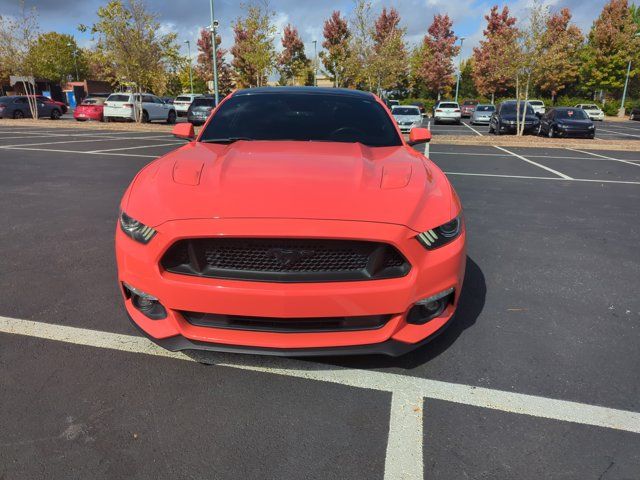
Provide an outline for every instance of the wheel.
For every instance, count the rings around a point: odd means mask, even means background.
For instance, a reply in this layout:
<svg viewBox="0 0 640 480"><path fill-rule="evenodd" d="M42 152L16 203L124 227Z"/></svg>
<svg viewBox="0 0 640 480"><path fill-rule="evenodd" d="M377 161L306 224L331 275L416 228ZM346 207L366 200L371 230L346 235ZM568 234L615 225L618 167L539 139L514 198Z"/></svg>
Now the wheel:
<svg viewBox="0 0 640 480"><path fill-rule="evenodd" d="M147 111L145 109L142 114L142 123L149 123L149 116Z"/></svg>
<svg viewBox="0 0 640 480"><path fill-rule="evenodd" d="M548 138L553 138L555 137L555 133L553 127L549 127L549 129L547 133Z"/></svg>
<svg viewBox="0 0 640 480"><path fill-rule="evenodd" d="M61 115L61 114L60 110L56 109L53 109L50 116L51 120L56 120L60 119Z"/></svg>
<svg viewBox="0 0 640 480"><path fill-rule="evenodd" d="M455 123L458 125L462 125L460 124L462 123L461 120L459 120Z"/></svg>
<svg viewBox="0 0 640 480"><path fill-rule="evenodd" d="M538 127L536 134L539 136L541 136L543 132L542 131L542 124L539 124Z"/></svg>
<svg viewBox="0 0 640 480"><path fill-rule="evenodd" d="M104 122L107 123L111 122L111 118L106 116L104 116L103 119Z"/></svg>
<svg viewBox="0 0 640 480"><path fill-rule="evenodd" d="M176 115L175 111L171 110L170 111L167 118L167 123L170 124L174 124L176 121Z"/></svg>
<svg viewBox="0 0 640 480"><path fill-rule="evenodd" d="M495 130L491 124L489 124L489 128L488 130L489 134L494 134L495 132Z"/></svg>
<svg viewBox="0 0 640 480"><path fill-rule="evenodd" d="M594 139L595 137L595 133L591 133L593 134L590 134L586 137L589 139Z"/></svg>
<svg viewBox="0 0 640 480"><path fill-rule="evenodd" d="M79 122L83 122L87 120L86 119L76 118L75 120Z"/></svg>
<svg viewBox="0 0 640 480"><path fill-rule="evenodd" d="M498 123L495 128L493 133L498 136L502 134L501 129L501 127L500 123Z"/></svg>
<svg viewBox="0 0 640 480"><path fill-rule="evenodd" d="M16 119L20 119L24 118L25 115L24 114L21 110L16 110L13 115L13 118Z"/></svg>
<svg viewBox="0 0 640 480"><path fill-rule="evenodd" d="M434 117L434 125L438 125L439 123L438 119Z"/></svg>

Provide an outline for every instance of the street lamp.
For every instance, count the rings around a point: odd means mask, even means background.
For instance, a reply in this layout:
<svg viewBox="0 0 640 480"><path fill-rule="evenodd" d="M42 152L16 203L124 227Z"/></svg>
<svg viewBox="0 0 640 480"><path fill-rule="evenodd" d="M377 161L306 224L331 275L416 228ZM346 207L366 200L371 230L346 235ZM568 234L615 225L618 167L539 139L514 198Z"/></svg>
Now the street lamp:
<svg viewBox="0 0 640 480"><path fill-rule="evenodd" d="M462 48L465 37L460 37L460 45L459 66L457 79L456 86L455 100L456 104L458 102L459 88L461 77L461 70L462 52Z"/></svg>
<svg viewBox="0 0 640 480"><path fill-rule="evenodd" d="M78 67L77 62L77 47L72 43L71 42L67 43L68 48L69 47L73 47L73 51L72 54L74 58L74 62L76 75L76 81L79 81Z"/></svg>
<svg viewBox="0 0 640 480"><path fill-rule="evenodd" d="M186 39L185 43L187 44L188 48L189 68L190 89L192 94L194 93L193 88L192 67L192 59L190 49L190 41Z"/></svg>
<svg viewBox="0 0 640 480"><path fill-rule="evenodd" d="M314 48L314 86L317 87L317 40L313 40Z"/></svg>
<svg viewBox="0 0 640 480"><path fill-rule="evenodd" d="M211 23L210 28L212 44L212 51L213 79L214 85L215 105L217 106L219 102L218 80L217 65L217 57L216 34L216 29L218 25L218 21L214 18L214 0L210 0L210 11Z"/></svg>

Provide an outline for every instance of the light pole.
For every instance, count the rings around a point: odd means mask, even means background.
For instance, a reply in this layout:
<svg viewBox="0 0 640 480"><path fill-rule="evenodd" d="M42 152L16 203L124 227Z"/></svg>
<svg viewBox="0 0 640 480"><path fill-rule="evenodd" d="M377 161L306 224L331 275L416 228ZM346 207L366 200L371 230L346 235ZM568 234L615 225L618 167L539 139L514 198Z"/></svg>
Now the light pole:
<svg viewBox="0 0 640 480"><path fill-rule="evenodd" d="M314 48L314 86L317 87L317 40L313 40Z"/></svg>
<svg viewBox="0 0 640 480"><path fill-rule="evenodd" d="M459 62L459 66L457 80L456 85L455 102L458 102L459 89L461 77L461 70L462 52L462 48L465 37L460 37L460 49Z"/></svg>
<svg viewBox="0 0 640 480"><path fill-rule="evenodd" d="M73 52L72 54L74 58L74 62L76 75L76 81L79 81L78 67L77 62L77 48L74 44L70 43L68 43L67 46L69 47L73 47Z"/></svg>
<svg viewBox="0 0 640 480"><path fill-rule="evenodd" d="M618 117L624 117L625 113L625 110L624 106L626 98L627 91L630 74L631 68L631 58L628 63L627 71L626 76L620 108L618 112ZM640 32L633 34L634 37L640 37Z"/></svg>
<svg viewBox="0 0 640 480"><path fill-rule="evenodd" d="M216 107L219 102L218 80L217 65L217 57L216 34L216 30L218 23L214 17L214 0L210 0L210 9L211 23L210 27L212 46L212 54L213 76L214 88L215 102Z"/></svg>
<svg viewBox="0 0 640 480"><path fill-rule="evenodd" d="M189 68L190 89L191 94L193 94L194 93L193 88L192 67L192 59L190 51L190 41L186 39L185 43L187 44L188 48Z"/></svg>

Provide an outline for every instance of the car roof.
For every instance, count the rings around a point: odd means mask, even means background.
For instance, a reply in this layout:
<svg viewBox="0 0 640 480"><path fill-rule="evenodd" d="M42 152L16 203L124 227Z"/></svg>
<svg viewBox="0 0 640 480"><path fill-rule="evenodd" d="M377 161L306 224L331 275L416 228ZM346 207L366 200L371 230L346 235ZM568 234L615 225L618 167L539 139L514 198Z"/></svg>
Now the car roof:
<svg viewBox="0 0 640 480"><path fill-rule="evenodd" d="M284 86L282 87L261 87L237 90L231 95L236 96L245 96L268 93L287 94L329 95L346 96L368 99L372 99L374 94L358 90L341 88L302 86Z"/></svg>

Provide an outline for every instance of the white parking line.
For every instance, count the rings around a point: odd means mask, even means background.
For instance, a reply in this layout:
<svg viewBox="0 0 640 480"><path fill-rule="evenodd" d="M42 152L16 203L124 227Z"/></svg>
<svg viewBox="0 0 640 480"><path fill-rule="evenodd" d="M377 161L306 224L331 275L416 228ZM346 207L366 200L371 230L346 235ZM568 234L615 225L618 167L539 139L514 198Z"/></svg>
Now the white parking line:
<svg viewBox="0 0 640 480"><path fill-rule="evenodd" d="M72 143L87 143L98 142L113 141L115 138L106 138L101 138L85 139L75 140L55 141L32 143L26 144L22 144L0 145L0 148L8 148L27 147L47 145L65 144ZM144 137L118 137L117 140L139 140L144 139ZM175 140L175 143L184 143L179 140Z"/></svg>
<svg viewBox="0 0 640 480"><path fill-rule="evenodd" d="M471 130L477 134L477 135L482 136L484 135L470 125L464 122L461 123Z"/></svg>
<svg viewBox="0 0 640 480"><path fill-rule="evenodd" d="M640 138L640 135L636 134L632 134L624 132L617 131L604 129L603 128L599 128L595 131L597 132L600 131L604 132L608 132L612 134L628 136L639 138Z"/></svg>
<svg viewBox="0 0 640 480"><path fill-rule="evenodd" d="M572 180L572 177L566 175L562 173L543 165L528 159L522 156L512 152L502 147L495 146L493 147L510 154L517 158L550 172L561 177L562 178L568 180Z"/></svg>
<svg viewBox="0 0 640 480"><path fill-rule="evenodd" d="M633 165L638 167L639 165L630 161L614 158L607 156L599 154L581 150L571 148L567 148L567 150L569 150L594 156L603 159L620 162L623 163Z"/></svg>
<svg viewBox="0 0 640 480"><path fill-rule="evenodd" d="M527 158L553 159L580 160L598 161L611 160L613 159L606 157L602 158L587 157L571 156L549 155L537 155L527 154ZM509 154L481 153L442 151L432 151L430 152L435 155L444 155L467 156L482 156L507 158L512 156ZM640 156L638 160L623 160L630 162L640 162ZM568 150L579 151L569 148L565 148ZM613 160L619 160L618 158ZM588 152L584 152L587 153L592 153Z"/></svg>
<svg viewBox="0 0 640 480"><path fill-rule="evenodd" d="M422 399L427 398L529 416L632 432L640 434L640 413L574 402L472 386L375 371L359 370L285 358L242 355L215 354L206 358L218 366L339 384L348 386L392 393L389 436L387 446L385 465L385 480L398 479L423 479L423 466ZM195 359L178 352L170 352L141 337L4 317L0 317L0 332L99 348L151 355L191 361Z"/></svg>
<svg viewBox="0 0 640 480"><path fill-rule="evenodd" d="M526 176L514 175L492 174L480 173L458 172L453 172L445 171L444 173L447 175L472 176L485 177L510 178L521 179L546 180L557 181L580 182L593 183L627 184L634 185L640 185L640 181L627 181L615 180L593 179L583 179L575 178L567 179L555 177L548 177Z"/></svg>
<svg viewBox="0 0 640 480"><path fill-rule="evenodd" d="M175 142L170 143L156 144L152 145L148 145L129 147L109 149L101 150L97 150L85 152L91 154L98 153L111 152L124 150L128 150L145 148L149 148L167 146L175 146L182 142Z"/></svg>
<svg viewBox="0 0 640 480"><path fill-rule="evenodd" d="M390 410L389 432L386 452L384 480L420 480L424 479L423 466L423 397L419 392L411 390L400 392L393 392Z"/></svg>
<svg viewBox="0 0 640 480"><path fill-rule="evenodd" d="M28 151L57 152L60 153L70 153L86 155L108 155L119 156L132 157L130 156L139 157L151 158L155 159L160 157L157 155L146 155L142 154L122 153L112 152L114 153L105 152L95 153L91 153L83 151L79 151L59 149L39 148L17 147L12 147L5 150Z"/></svg>

